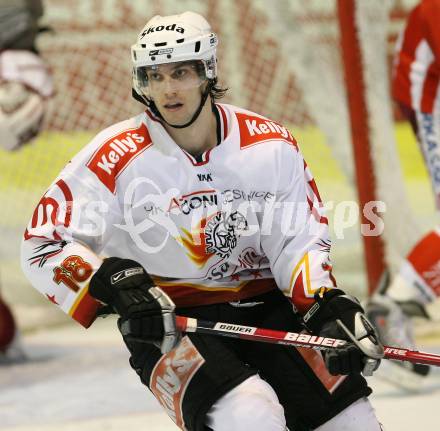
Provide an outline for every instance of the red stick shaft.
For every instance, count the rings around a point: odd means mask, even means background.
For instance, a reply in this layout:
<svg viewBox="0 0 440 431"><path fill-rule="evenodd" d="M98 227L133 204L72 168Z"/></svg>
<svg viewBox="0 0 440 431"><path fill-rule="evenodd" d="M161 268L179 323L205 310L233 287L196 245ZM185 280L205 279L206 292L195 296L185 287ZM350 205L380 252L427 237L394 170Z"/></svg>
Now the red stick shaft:
<svg viewBox="0 0 440 431"><path fill-rule="evenodd" d="M322 350L322 349L335 348L347 344L346 340L315 336L304 333L288 332L220 322L213 322L185 317L177 316L176 321L178 329L182 332L196 332L214 335L231 337L248 340L310 348ZM436 366L440 366L440 355L422 352L396 347L384 346L384 358Z"/></svg>
<svg viewBox="0 0 440 431"><path fill-rule="evenodd" d="M384 349L385 351L383 356L387 359L392 359L406 361L416 363L436 366L440 366L440 355L429 353L400 348L385 346Z"/></svg>

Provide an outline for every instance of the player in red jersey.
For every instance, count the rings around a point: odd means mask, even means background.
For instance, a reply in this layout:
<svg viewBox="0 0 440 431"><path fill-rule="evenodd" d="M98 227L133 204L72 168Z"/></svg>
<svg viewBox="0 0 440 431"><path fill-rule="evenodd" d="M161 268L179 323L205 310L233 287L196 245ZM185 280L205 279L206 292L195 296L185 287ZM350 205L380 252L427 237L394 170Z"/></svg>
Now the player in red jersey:
<svg viewBox="0 0 440 431"><path fill-rule="evenodd" d="M440 211L440 23L440 0L423 0L411 11L397 44L392 81L392 96L411 125L420 146L431 181L437 207ZM386 283L372 298L367 309L369 317L375 324L384 343L406 347L414 347L413 329L411 316L428 317L424 307L440 295L440 231L438 227L428 233L418 241L402 263L399 271L390 284ZM428 375L429 367L422 364L397 363L387 364L388 370L382 369L384 376L404 388L413 389L419 388L424 376Z"/></svg>

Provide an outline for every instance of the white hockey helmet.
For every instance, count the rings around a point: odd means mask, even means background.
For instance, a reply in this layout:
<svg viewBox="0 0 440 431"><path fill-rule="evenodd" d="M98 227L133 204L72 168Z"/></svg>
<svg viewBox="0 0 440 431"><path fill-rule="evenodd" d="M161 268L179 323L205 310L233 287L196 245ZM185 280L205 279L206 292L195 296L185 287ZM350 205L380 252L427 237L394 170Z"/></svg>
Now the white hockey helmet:
<svg viewBox="0 0 440 431"><path fill-rule="evenodd" d="M188 11L178 15L162 16L158 15L149 20L139 35L137 41L131 48L133 67L133 88L136 93L143 98L146 96L146 89L148 85L145 68L160 64L200 60L204 66L205 77L209 80L215 80L217 76L216 49L218 42L217 37L204 17L196 13Z"/></svg>

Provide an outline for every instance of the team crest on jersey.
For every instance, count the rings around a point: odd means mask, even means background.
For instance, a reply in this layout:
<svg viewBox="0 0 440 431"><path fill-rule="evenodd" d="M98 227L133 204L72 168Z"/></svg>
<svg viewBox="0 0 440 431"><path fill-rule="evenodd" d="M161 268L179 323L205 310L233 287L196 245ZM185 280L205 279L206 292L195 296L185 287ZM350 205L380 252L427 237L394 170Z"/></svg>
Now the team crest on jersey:
<svg viewBox="0 0 440 431"><path fill-rule="evenodd" d="M181 229L184 235L180 236L178 240L185 248L187 250L187 254L191 261L197 265L201 269L206 263L215 253L207 253L206 248L206 242L205 229L207 221L209 217L202 219L195 228L190 231L184 228Z"/></svg>
<svg viewBox="0 0 440 431"><path fill-rule="evenodd" d="M152 145L152 141L149 135L146 125L142 124L140 127L126 130L111 138L104 142L88 162L87 166L113 194L116 188L116 181L118 177L127 166L133 160L138 156L146 149Z"/></svg>
<svg viewBox="0 0 440 431"><path fill-rule="evenodd" d="M236 246L239 238L248 228L248 224L244 216L237 211L229 214L222 212L218 212L208 217L202 219L197 227L190 232L182 227L183 234L185 235L179 238L180 243L186 248L188 257L201 268L202 268L213 255L218 256L224 259L229 257Z"/></svg>
<svg viewBox="0 0 440 431"><path fill-rule="evenodd" d="M242 232L248 229L248 224L244 216L237 211L230 214L227 214L223 212L219 212L212 217L207 223L205 228L206 242L207 247L206 249L208 253L214 253L223 258L229 257L236 246L238 239L241 235Z"/></svg>
<svg viewBox="0 0 440 431"><path fill-rule="evenodd" d="M284 141L296 147L297 147L297 143L289 131L283 126L271 120L256 116L237 112L236 114L239 126L240 134L240 147L243 149L264 142L277 140L278 141Z"/></svg>

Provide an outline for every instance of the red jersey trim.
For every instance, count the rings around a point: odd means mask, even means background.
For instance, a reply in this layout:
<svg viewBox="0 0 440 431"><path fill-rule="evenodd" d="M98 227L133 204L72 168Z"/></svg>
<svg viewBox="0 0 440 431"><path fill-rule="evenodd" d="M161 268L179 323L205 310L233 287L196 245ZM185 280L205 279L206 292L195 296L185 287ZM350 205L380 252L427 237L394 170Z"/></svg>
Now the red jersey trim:
<svg viewBox="0 0 440 431"><path fill-rule="evenodd" d="M222 141L225 140L228 134L228 123L227 116L225 110L220 104L216 104L216 106L218 109L221 115L222 125Z"/></svg>
<svg viewBox="0 0 440 431"><path fill-rule="evenodd" d="M212 149L209 150L204 153L203 153L201 162L197 162L197 161L193 156L183 149L179 147L180 149L188 159L194 167L195 166L202 166L208 163L209 161L209 156ZM150 110L146 110L145 112L151 120L158 123L163 127L164 127L162 123L159 118L153 115L153 114Z"/></svg>
<svg viewBox="0 0 440 431"><path fill-rule="evenodd" d="M101 307L101 304L88 293L88 285L80 292L75 302L69 311L69 315L83 326L87 328L92 324L96 317L97 310Z"/></svg>
<svg viewBox="0 0 440 431"><path fill-rule="evenodd" d="M202 154L202 159L200 162L194 157L182 148L180 148L181 150L193 166L203 166L209 163L210 158L210 154L213 149L213 147ZM222 141L227 137L228 131L228 125L227 116L225 111L223 107L218 104L214 105L216 106L220 113L221 123L222 137ZM155 116L150 110L146 110L145 112L151 120L160 124L164 127L159 118Z"/></svg>
<svg viewBox="0 0 440 431"><path fill-rule="evenodd" d="M210 154L213 149L213 147L202 154L202 160L203 161L199 162L190 154L182 148L180 148L181 150L185 155L194 167L195 166L202 166L208 163L209 161Z"/></svg>
<svg viewBox="0 0 440 431"><path fill-rule="evenodd" d="M152 121L157 122L161 124L162 124L159 117L155 116L148 108L146 111L145 109L145 112Z"/></svg>
<svg viewBox="0 0 440 431"><path fill-rule="evenodd" d="M250 298L270 291L278 287L273 279L264 279L245 281L233 288L217 288L189 283L175 283L163 281L155 277L154 282L169 295L176 305L176 307L187 307L229 302L237 301Z"/></svg>

